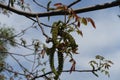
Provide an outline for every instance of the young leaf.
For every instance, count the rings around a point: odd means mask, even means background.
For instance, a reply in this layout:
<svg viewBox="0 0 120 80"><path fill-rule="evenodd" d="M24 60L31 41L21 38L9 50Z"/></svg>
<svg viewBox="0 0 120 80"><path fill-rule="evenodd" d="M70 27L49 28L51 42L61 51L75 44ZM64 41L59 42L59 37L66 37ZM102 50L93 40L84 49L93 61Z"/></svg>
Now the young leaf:
<svg viewBox="0 0 120 80"><path fill-rule="evenodd" d="M81 30L77 29L77 31L75 31L83 37L83 34Z"/></svg>
<svg viewBox="0 0 120 80"><path fill-rule="evenodd" d="M78 20L77 26L80 27L80 22Z"/></svg>
<svg viewBox="0 0 120 80"><path fill-rule="evenodd" d="M114 64L112 61L108 60L107 61L108 63L113 64Z"/></svg>
<svg viewBox="0 0 120 80"><path fill-rule="evenodd" d="M86 18L82 18L82 23L85 25L87 25L87 22Z"/></svg>
<svg viewBox="0 0 120 80"><path fill-rule="evenodd" d="M41 54L42 58L44 58L45 52L44 48L43 50L42 48Z"/></svg>
<svg viewBox="0 0 120 80"><path fill-rule="evenodd" d="M69 62L72 62L72 67L71 65L70 73L73 73L71 72L75 70L76 61L72 58Z"/></svg>
<svg viewBox="0 0 120 80"><path fill-rule="evenodd" d="M53 5L57 7L62 6L62 3L57 3Z"/></svg>
<svg viewBox="0 0 120 80"><path fill-rule="evenodd" d="M88 22L90 22L92 24L93 28L97 29L96 28L94 21L90 18L87 18Z"/></svg>
<svg viewBox="0 0 120 80"><path fill-rule="evenodd" d="M101 60L106 59L102 56L98 55L97 54L96 59L100 59Z"/></svg>

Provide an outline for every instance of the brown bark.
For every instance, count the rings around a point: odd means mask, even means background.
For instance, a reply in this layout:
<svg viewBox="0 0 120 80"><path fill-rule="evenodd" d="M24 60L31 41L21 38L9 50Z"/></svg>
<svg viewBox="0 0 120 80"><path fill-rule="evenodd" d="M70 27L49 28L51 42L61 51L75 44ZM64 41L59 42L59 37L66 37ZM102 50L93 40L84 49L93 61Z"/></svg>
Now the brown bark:
<svg viewBox="0 0 120 80"><path fill-rule="evenodd" d="M0 2L0 7L11 11L17 14L29 17L37 17L35 16L42 17L55 16L60 15L64 15L65 13L68 14L67 12L61 11L57 11L49 12L39 13L29 12L21 11L12 7L8 7L8 6L1 3ZM77 14L82 13L93 11L103 9L109 8L113 7L118 6L120 5L120 1L114 1L110 3L106 3L102 4L89 7L77 9L73 11L77 13Z"/></svg>

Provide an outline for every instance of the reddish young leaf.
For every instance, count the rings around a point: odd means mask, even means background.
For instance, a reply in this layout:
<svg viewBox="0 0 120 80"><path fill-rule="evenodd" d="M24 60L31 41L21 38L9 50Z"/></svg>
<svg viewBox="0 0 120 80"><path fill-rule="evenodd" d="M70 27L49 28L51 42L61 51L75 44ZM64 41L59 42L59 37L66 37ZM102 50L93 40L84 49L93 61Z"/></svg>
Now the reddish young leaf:
<svg viewBox="0 0 120 80"><path fill-rule="evenodd" d="M57 3L53 5L57 7L59 6L62 6L62 3Z"/></svg>
<svg viewBox="0 0 120 80"><path fill-rule="evenodd" d="M43 58L44 58L45 52L45 51L46 50L42 49L41 53L40 53L42 57Z"/></svg>
<svg viewBox="0 0 120 80"><path fill-rule="evenodd" d="M53 5L56 7L56 10L68 10L67 6L66 6L61 3L57 3Z"/></svg>
<svg viewBox="0 0 120 80"><path fill-rule="evenodd" d="M80 21L78 21L77 26L80 27Z"/></svg>
<svg viewBox="0 0 120 80"><path fill-rule="evenodd" d="M69 60L69 62L73 62L74 61L73 58Z"/></svg>
<svg viewBox="0 0 120 80"><path fill-rule="evenodd" d="M94 21L90 18L85 18L89 21L87 22L90 22L95 29L96 27Z"/></svg>
<svg viewBox="0 0 120 80"><path fill-rule="evenodd" d="M79 49L77 48L73 49L72 48L72 52L75 54L80 54L77 52L75 52Z"/></svg>
<svg viewBox="0 0 120 80"><path fill-rule="evenodd" d="M71 65L70 73L73 73L71 72L76 70L75 69L76 62L73 58L69 61L72 62L72 67Z"/></svg>

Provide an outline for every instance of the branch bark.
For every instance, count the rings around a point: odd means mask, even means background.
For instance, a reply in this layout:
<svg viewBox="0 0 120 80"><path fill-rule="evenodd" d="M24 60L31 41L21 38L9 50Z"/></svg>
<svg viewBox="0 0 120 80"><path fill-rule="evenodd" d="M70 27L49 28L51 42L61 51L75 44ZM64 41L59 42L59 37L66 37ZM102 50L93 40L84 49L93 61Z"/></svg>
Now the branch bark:
<svg viewBox="0 0 120 80"><path fill-rule="evenodd" d="M38 78L43 77L49 74L50 74L54 73L51 71L49 72L48 72L44 74L37 76L35 76L30 80L34 80ZM91 72L95 72L99 70L97 69L93 70L75 70L71 72L88 72L86 73ZM70 72L70 70L64 70L61 72Z"/></svg>
<svg viewBox="0 0 120 80"><path fill-rule="evenodd" d="M62 11L58 11L48 12L40 13L36 13L32 12L34 13L30 12L27 12L16 9L12 7L10 7L4 4L0 3L0 8L3 8L11 11L17 14L29 17L35 17L33 18L37 17L35 16L42 17L54 16L68 14L68 12ZM120 5L120 1L114 1L110 3L106 3L93 6L84 8L82 8L74 10L75 13L80 14L78 13L83 13L97 10L109 8L113 7L118 6Z"/></svg>

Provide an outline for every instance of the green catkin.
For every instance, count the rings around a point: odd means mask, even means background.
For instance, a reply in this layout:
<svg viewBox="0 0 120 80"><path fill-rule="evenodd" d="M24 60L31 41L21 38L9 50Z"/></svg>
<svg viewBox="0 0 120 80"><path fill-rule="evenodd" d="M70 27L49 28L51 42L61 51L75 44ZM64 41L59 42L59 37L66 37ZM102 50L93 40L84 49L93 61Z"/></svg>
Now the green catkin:
<svg viewBox="0 0 120 80"><path fill-rule="evenodd" d="M62 32L61 37L65 38L64 39L64 40L68 40L70 44L70 48L71 46L73 50L74 49L78 47L78 46L75 41L75 39L71 36L72 35L66 32Z"/></svg>
<svg viewBox="0 0 120 80"><path fill-rule="evenodd" d="M56 21L55 23L53 23L51 31L52 35L53 44L56 45L58 44L57 40L58 34L59 25Z"/></svg>
<svg viewBox="0 0 120 80"><path fill-rule="evenodd" d="M58 68L57 75L55 75L54 79L57 80L58 80L58 79L62 72L63 68L64 61L63 60L63 56L62 52L58 52Z"/></svg>
<svg viewBox="0 0 120 80"><path fill-rule="evenodd" d="M64 59L63 57L63 53L62 52L58 52L58 74L60 75L63 69Z"/></svg>
<svg viewBox="0 0 120 80"><path fill-rule="evenodd" d="M62 72L63 71L64 57L63 55L64 51L62 53L62 47L58 47L61 41L59 43L58 40L58 36L59 36L64 40L62 41L66 41L70 44L65 47L71 47L72 49L76 49L78 46L75 41L71 34L67 32L64 31L65 27L64 29L64 23L60 21L57 22L54 22L52 26L51 32L52 36L52 40L53 46L51 48L47 48L47 54L49 54L49 59L50 67L55 76L54 77L55 80L59 80L58 79ZM58 70L56 70L54 63L54 55L56 51L57 48L58 50Z"/></svg>
<svg viewBox="0 0 120 80"><path fill-rule="evenodd" d="M55 75L59 75L58 74L55 68L54 63L54 58L55 48L53 46L50 51L51 51L49 57L49 58L50 67L52 71Z"/></svg>
<svg viewBox="0 0 120 80"><path fill-rule="evenodd" d="M51 48L51 52L49 56L50 61L49 59L50 63L50 65L51 69L55 76L54 79L57 80L58 80L60 74L59 69L61 70L59 62L61 61L59 59L62 59L60 58L59 57L58 55L58 67L59 67L58 72L56 69L54 65L54 56L56 48L58 44L57 37L58 39L58 33L60 25L59 26L60 22L56 22L54 23L53 23L51 31L52 35L53 43L53 47Z"/></svg>

